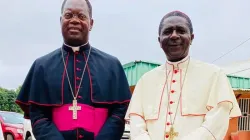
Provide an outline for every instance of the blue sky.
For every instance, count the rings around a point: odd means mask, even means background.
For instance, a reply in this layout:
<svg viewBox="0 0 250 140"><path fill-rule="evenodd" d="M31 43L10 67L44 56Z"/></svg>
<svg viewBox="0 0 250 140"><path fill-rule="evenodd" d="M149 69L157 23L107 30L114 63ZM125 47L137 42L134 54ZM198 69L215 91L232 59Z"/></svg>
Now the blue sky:
<svg viewBox="0 0 250 140"><path fill-rule="evenodd" d="M179 0L172 1L162 0L91 0L93 8L94 27L91 33L90 42L93 46L113 55L119 58L122 64L136 60L143 60L164 63L165 57L157 41L157 37L158 26L161 19L165 14L173 10L179 10L189 15L193 23L195 38L190 51L190 55L197 59L207 62L211 62L217 58L235 47L242 42L250 37L250 20L249 16L250 10L248 7L250 4L249 0L191 0L187 1ZM59 19L62 0L27 0L23 1L17 0L0 0L1 7L0 38L1 43L0 52L0 86L11 89L21 85L33 61L38 57L56 49L61 46L62 42ZM218 65L225 65L237 61L249 59L250 45L250 40L243 45L229 54L214 63Z"/></svg>

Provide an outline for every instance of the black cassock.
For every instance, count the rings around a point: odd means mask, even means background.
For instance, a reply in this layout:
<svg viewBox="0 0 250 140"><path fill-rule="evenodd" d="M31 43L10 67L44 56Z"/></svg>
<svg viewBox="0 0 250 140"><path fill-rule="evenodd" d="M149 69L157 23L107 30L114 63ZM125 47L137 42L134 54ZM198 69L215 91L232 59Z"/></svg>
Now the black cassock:
<svg viewBox="0 0 250 140"><path fill-rule="evenodd" d="M70 107L72 106L73 96L68 82L67 75L62 57L61 48L58 49L50 53L35 60L23 84L20 92L17 98L16 103L21 107L24 112L24 117L31 119L31 122L34 134L37 140L120 140L121 137L124 131L125 124L124 119L131 96L131 94L126 76L122 66L118 59L91 46L91 51L81 85L79 85L89 51L90 47L90 44L80 47L78 51L74 52L71 48L64 45L62 47L63 53L70 81L75 95L79 88L79 93L77 97L78 106L77 119L73 119L73 112Z"/></svg>

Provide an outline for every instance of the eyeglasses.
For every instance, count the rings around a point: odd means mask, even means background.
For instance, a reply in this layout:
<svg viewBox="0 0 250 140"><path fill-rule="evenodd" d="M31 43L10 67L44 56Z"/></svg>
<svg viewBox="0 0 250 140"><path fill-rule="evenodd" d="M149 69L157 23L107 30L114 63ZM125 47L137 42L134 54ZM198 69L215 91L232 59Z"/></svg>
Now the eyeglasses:
<svg viewBox="0 0 250 140"><path fill-rule="evenodd" d="M73 19L75 17L79 19L79 20L83 20L82 21L87 19L88 17L85 15L81 13L75 14L68 12L66 13L62 16L66 19Z"/></svg>

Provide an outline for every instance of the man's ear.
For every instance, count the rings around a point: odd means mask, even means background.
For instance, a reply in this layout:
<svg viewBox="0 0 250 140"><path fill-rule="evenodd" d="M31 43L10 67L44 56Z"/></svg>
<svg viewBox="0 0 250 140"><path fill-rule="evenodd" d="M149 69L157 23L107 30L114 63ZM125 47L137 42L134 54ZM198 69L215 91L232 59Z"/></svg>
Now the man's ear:
<svg viewBox="0 0 250 140"><path fill-rule="evenodd" d="M90 21L90 27L89 31L91 31L93 27L94 21L92 18Z"/></svg>
<svg viewBox="0 0 250 140"><path fill-rule="evenodd" d="M160 36L158 36L158 41L160 45L161 49L162 47Z"/></svg>
<svg viewBox="0 0 250 140"><path fill-rule="evenodd" d="M60 15L60 24L62 24L62 17Z"/></svg>
<svg viewBox="0 0 250 140"><path fill-rule="evenodd" d="M191 35L191 39L193 42L194 36L194 34Z"/></svg>
<svg viewBox="0 0 250 140"><path fill-rule="evenodd" d="M194 34L191 35L190 45L192 45L193 40L194 38Z"/></svg>

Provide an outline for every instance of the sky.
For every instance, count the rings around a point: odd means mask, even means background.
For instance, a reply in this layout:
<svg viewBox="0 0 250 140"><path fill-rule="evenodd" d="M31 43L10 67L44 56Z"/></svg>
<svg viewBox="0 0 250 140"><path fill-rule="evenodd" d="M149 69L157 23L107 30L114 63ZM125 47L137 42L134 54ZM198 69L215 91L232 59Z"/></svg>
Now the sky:
<svg viewBox="0 0 250 140"><path fill-rule="evenodd" d="M184 12L191 18L194 30L195 37L190 50L190 55L195 58L209 63L226 53L250 37L250 17L249 19L250 8L249 10L250 0L190 0L186 1L182 0L174 0L172 1L166 0L91 0L93 10L94 26L90 36L90 41L91 45L99 49L117 57L123 64L137 60L141 60L162 63L166 60L165 56L159 45L157 40L159 23L162 17L167 13L174 10L178 10ZM31 65L35 59L62 46L62 39L60 27L60 11L62 0L27 0L23 1L17 0L1 0L0 3L1 8L0 37L0 87L11 89L15 89L22 84L26 76ZM236 61L248 60L250 57L250 40L230 53L213 63L220 66L227 65Z"/></svg>

